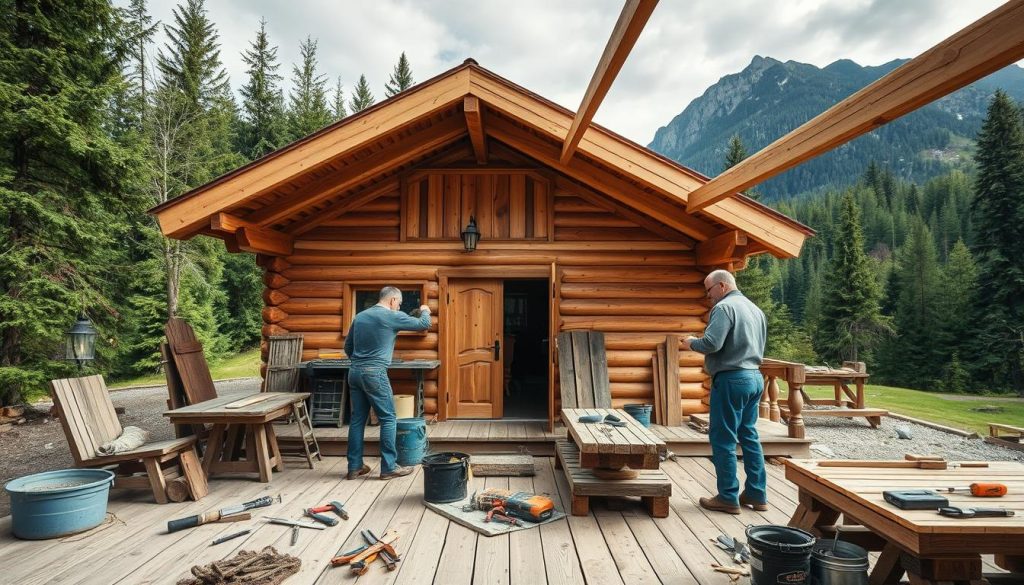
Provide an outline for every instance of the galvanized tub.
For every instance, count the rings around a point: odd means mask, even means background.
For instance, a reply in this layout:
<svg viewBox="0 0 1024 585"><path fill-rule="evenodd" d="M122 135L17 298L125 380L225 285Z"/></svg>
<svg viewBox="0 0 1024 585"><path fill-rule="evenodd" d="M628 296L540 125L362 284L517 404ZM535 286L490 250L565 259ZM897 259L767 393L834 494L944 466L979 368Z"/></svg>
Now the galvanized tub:
<svg viewBox="0 0 1024 585"><path fill-rule="evenodd" d="M5 488L11 499L12 526L14 535L19 538L36 540L60 537L88 530L100 524L105 519L110 488L115 476L113 472L100 469L66 469L35 474L15 479L7 483Z"/></svg>

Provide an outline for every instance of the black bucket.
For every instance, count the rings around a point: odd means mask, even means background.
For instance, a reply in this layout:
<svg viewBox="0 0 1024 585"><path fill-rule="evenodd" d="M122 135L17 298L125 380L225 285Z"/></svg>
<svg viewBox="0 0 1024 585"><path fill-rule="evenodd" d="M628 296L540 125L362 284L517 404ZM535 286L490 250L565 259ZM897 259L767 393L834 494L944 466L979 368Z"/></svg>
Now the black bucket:
<svg viewBox="0 0 1024 585"><path fill-rule="evenodd" d="M442 452L425 456L422 460L424 483L424 501L432 503L447 503L465 499L467 494L467 487L470 471L470 456L464 453L456 452Z"/></svg>
<svg viewBox="0 0 1024 585"><path fill-rule="evenodd" d="M800 585L809 584L810 562L811 553L816 538L811 534L802 530L785 526L764 525L762 526L751 526L746 529L746 536L751 553L751 585Z"/></svg>
<svg viewBox="0 0 1024 585"><path fill-rule="evenodd" d="M814 545L811 557L810 569L813 585L867 585L869 581L868 574L869 564L867 551L863 548L852 543L830 539L828 540L818 540Z"/></svg>

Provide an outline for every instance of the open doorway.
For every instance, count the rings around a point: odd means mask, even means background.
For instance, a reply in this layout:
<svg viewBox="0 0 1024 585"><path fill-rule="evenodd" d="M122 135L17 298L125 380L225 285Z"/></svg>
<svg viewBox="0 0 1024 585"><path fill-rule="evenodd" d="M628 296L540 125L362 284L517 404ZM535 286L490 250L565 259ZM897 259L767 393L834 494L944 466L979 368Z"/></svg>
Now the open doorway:
<svg viewBox="0 0 1024 585"><path fill-rule="evenodd" d="M505 349L503 418L510 419L547 420L548 415L549 305L549 284L547 280L505 280L503 297L504 313L503 333Z"/></svg>

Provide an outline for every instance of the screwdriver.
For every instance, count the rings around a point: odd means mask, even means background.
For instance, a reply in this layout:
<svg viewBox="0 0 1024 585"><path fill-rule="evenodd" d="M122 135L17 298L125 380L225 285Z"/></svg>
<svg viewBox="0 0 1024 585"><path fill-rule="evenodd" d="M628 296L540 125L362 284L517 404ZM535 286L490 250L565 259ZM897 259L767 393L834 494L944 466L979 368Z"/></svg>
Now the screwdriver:
<svg viewBox="0 0 1024 585"><path fill-rule="evenodd" d="M967 487L951 487L935 488L936 491L949 493L968 492L973 496L978 497L1000 497L1006 495L1008 492L1007 486L999 483L986 483L976 482Z"/></svg>

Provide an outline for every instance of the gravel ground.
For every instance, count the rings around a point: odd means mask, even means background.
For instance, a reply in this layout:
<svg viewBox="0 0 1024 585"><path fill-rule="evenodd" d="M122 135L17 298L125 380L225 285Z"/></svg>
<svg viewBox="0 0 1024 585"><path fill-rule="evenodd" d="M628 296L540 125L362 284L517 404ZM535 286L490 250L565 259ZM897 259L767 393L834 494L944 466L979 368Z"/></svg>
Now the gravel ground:
<svg viewBox="0 0 1024 585"><path fill-rule="evenodd" d="M1011 460L1024 461L1024 453L984 443L981 439L969 439L921 425L884 417L881 428L871 429L863 419L816 418L805 420L807 436L813 439L811 455L822 458L879 459L902 459L905 453L915 453L941 455L951 460ZM34 473L72 467L73 462L60 422L47 417L50 403L36 403L26 414L27 422L0 436L0 485L18 477ZM160 386L112 391L111 396L114 407L125 407L125 414L119 417L123 426L134 425L153 432L153 440L173 439L173 430L161 413L166 409L166 387ZM260 387L258 377L216 382L219 395L254 392ZM9 499L5 490L0 495L0 517L9 515ZM897 439L895 428L907 429L911 434L911 440Z"/></svg>

